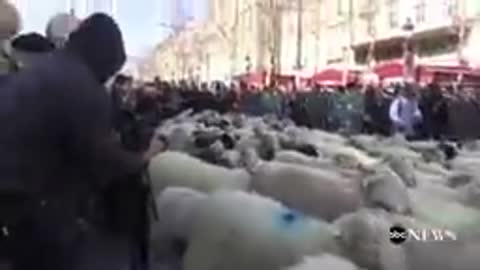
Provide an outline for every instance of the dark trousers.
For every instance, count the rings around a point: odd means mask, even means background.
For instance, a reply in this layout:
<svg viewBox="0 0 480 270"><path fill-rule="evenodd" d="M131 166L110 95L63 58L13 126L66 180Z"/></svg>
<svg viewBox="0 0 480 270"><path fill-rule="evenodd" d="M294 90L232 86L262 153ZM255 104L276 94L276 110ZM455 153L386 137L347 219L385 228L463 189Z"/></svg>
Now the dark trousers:
<svg viewBox="0 0 480 270"><path fill-rule="evenodd" d="M126 270L130 269L131 247L130 240L120 234L115 234L103 229L89 225L86 221L74 216L68 209L72 209L61 204L47 203L47 205L37 208L31 215L10 227L6 238L7 253L5 257L12 266L11 270L98 270L96 269Z"/></svg>

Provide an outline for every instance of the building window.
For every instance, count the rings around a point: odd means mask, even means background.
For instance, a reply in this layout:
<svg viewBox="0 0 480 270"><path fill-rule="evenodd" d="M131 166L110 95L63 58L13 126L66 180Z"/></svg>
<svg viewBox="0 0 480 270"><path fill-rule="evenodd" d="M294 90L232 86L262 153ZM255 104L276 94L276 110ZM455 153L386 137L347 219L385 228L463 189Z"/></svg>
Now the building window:
<svg viewBox="0 0 480 270"><path fill-rule="evenodd" d="M415 17L416 23L422 23L426 21L426 10L427 6L426 4L426 0L416 0L416 3L414 8L415 10Z"/></svg>
<svg viewBox="0 0 480 270"><path fill-rule="evenodd" d="M388 18L388 24L391 29L393 29L399 27L399 4L398 0L387 0Z"/></svg>
<svg viewBox="0 0 480 270"><path fill-rule="evenodd" d="M343 16L344 14L343 4L343 0L337 0L336 3L337 15L339 16Z"/></svg>

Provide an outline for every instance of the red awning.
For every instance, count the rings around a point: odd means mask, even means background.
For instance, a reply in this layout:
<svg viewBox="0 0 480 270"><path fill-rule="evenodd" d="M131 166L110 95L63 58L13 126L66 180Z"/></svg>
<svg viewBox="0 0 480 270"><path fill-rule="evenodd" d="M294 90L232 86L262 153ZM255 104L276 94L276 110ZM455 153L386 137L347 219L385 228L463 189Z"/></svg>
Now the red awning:
<svg viewBox="0 0 480 270"><path fill-rule="evenodd" d="M343 84L344 74L344 72L346 71L338 69L331 68L323 70L317 73L312 76L312 82L317 84L324 85L340 86ZM347 70L346 79L346 83L348 84L357 82L359 73L357 71Z"/></svg>
<svg viewBox="0 0 480 270"><path fill-rule="evenodd" d="M418 77L418 81L426 83L430 83L434 82L442 84L443 83L450 83L458 81L459 78L461 78L463 82L471 84L472 83L480 83L480 71L471 68L467 66L460 66L462 65L454 66L441 66L427 65L423 65L418 67L417 75Z"/></svg>
<svg viewBox="0 0 480 270"><path fill-rule="evenodd" d="M234 80L244 83L248 85L256 85L261 86L265 85L267 76L267 72L263 71L262 72L250 73L248 73L240 75L234 77Z"/></svg>
<svg viewBox="0 0 480 270"><path fill-rule="evenodd" d="M392 78L403 77L404 75L404 63L399 61L394 61L390 62L387 62L379 64L374 67L374 71L378 76L380 80Z"/></svg>
<svg viewBox="0 0 480 270"><path fill-rule="evenodd" d="M276 74L272 75L272 80L276 82L276 84L283 86L290 86L291 84L295 84L295 76L293 75L289 75Z"/></svg>

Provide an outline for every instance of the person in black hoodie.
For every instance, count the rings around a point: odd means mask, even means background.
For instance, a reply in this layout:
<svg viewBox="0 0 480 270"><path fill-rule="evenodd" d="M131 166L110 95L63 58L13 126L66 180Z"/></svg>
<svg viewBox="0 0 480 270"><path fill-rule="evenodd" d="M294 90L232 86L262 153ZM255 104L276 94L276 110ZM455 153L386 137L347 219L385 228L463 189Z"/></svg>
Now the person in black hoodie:
<svg viewBox="0 0 480 270"><path fill-rule="evenodd" d="M384 136L389 136L390 134L391 125L390 120L388 115L388 111L390 104L387 99L382 96L382 90L369 86L366 90L365 94L364 109L363 125L364 131L368 134L376 134Z"/></svg>
<svg viewBox="0 0 480 270"><path fill-rule="evenodd" d="M444 137L447 133L448 129L448 100L444 96L440 87L435 84L431 84L425 91L422 97L420 105L421 105L421 109L425 119L423 128L425 135L428 139L432 139L439 140Z"/></svg>
<svg viewBox="0 0 480 270"><path fill-rule="evenodd" d="M15 73L0 88L0 122L3 130L0 134L0 220L3 234L0 241L8 243L9 258L15 270L27 270L124 269L126 263L120 259L132 253L128 248L120 250L121 237L113 233L103 221L105 215L89 211L103 193L119 179L142 170L150 159L163 149L163 142L153 139L148 150L142 153L131 153L126 151L117 142L112 131L113 124L109 97L103 84L122 67L126 58L122 35L116 23L107 14L94 14L82 22L78 29L72 33L64 48L54 52L42 62Z"/></svg>

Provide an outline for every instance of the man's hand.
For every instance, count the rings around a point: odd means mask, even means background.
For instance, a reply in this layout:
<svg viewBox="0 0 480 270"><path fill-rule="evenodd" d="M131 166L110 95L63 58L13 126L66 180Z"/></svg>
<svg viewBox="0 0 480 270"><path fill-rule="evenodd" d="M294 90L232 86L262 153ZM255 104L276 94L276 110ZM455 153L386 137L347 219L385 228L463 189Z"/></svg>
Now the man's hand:
<svg viewBox="0 0 480 270"><path fill-rule="evenodd" d="M165 151L168 147L168 143L165 138L154 135L151 140L149 148L144 152L143 159L146 161L148 161L154 157L158 154Z"/></svg>

